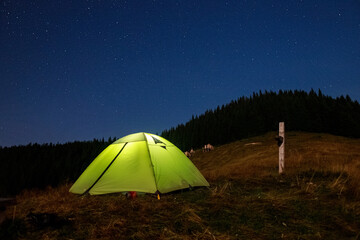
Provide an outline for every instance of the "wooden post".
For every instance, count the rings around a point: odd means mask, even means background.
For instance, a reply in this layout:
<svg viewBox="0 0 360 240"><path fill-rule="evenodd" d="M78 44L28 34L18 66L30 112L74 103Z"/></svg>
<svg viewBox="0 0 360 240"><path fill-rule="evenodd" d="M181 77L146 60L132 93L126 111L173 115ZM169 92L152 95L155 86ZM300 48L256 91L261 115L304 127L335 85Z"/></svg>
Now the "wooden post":
<svg viewBox="0 0 360 240"><path fill-rule="evenodd" d="M279 122L279 137L282 141L280 146L279 144L279 174L282 174L284 170L285 164L285 126L284 122Z"/></svg>

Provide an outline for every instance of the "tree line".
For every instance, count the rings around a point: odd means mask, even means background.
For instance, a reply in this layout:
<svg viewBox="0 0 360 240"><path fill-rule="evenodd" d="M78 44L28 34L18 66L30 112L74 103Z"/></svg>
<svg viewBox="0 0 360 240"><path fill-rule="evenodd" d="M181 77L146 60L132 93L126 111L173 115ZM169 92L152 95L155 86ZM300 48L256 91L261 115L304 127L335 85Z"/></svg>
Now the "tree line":
<svg viewBox="0 0 360 240"><path fill-rule="evenodd" d="M199 148L208 143L218 145L253 136L263 134L269 131L277 131L279 121L285 121L287 131L291 130L329 133L351 137L360 137L360 104L356 101L352 101L349 96L334 98L323 95L320 90L316 92L312 90L308 93L303 91L283 91L275 92L269 91L254 93L248 97L241 97L225 105L219 106L213 110L209 110L198 116L192 116L191 120L186 123L162 132L162 136L172 142L184 151L192 148ZM23 189L30 188L43 188L49 185L55 186L66 181L74 182L98 154L117 138L110 138L106 140L97 140L59 144L29 144L25 146L0 147L0 197L16 194Z"/></svg>
<svg viewBox="0 0 360 240"><path fill-rule="evenodd" d="M270 131L278 131L278 123L284 120L287 131L297 131L320 132L350 137L360 137L360 106L358 102L352 100L348 95L335 98L329 96L325 96L319 89L316 93L313 89L308 93L304 91L284 91L280 90L279 92L268 91L255 93L248 97L241 97L225 105L219 106L213 110L208 110L199 116L193 116L187 123L179 125L168 130L164 130L161 135L185 151L191 148L199 148L208 143L215 145L223 144L237 140L263 134Z"/></svg>
<svg viewBox="0 0 360 240"><path fill-rule="evenodd" d="M85 141L81 142L77 141L63 144L29 144L24 146L0 147L0 197L18 194L22 189L35 188L43 188L47 186L54 186L67 181L74 182L98 154L117 139L109 137L108 141L95 139L91 141Z"/></svg>

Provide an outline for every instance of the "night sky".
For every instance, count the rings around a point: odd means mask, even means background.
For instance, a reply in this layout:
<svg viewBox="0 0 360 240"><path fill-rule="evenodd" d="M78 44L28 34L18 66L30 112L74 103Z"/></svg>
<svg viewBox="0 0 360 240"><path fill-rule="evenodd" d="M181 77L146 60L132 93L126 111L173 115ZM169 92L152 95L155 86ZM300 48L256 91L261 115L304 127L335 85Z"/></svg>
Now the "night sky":
<svg viewBox="0 0 360 240"><path fill-rule="evenodd" d="M331 0L277 1L268 0L258 1L156 1L86 1L0 0L0 146L7 146L49 142L60 143L77 140L91 140L95 138L121 137L128 134L141 131L156 133L190 120L192 115L197 115L242 96L247 96L260 90L301 90L320 89L325 94L335 97L348 94L353 100L360 100L360 1Z"/></svg>

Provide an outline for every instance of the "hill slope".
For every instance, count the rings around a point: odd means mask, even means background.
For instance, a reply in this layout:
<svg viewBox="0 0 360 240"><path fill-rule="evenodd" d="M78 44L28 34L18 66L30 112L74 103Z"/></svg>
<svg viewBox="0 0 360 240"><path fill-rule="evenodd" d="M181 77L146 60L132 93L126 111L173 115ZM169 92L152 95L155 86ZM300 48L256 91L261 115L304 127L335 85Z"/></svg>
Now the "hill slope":
<svg viewBox="0 0 360 240"><path fill-rule="evenodd" d="M271 132L261 136L237 141L217 147L212 151L208 153L204 153L198 150L192 159L207 179L216 179L221 177L239 179L254 177L261 177L269 175L277 176L278 170L278 148L275 140L276 132ZM312 170L321 172L325 172L329 171L334 172L351 174L355 171L360 171L360 139L354 139L327 134L296 132L287 132L285 142L285 168L286 174L297 174L302 171L308 171ZM358 177L354 172L353 177Z"/></svg>
<svg viewBox="0 0 360 240"><path fill-rule="evenodd" d="M290 132L286 136L286 150L285 175L278 176L277 171L278 150L274 137L275 133L269 133L263 136L239 141L216 147L212 152L204 153L198 150L192 159L211 184L210 188L199 188L192 191L183 191L162 195L160 202L154 195L145 195L129 201L121 194L101 196L79 196L68 193L71 183L57 188L50 188L44 191L25 191L16 197L18 202L14 224L11 219L0 226L0 239L9 239L17 237L21 239L239 239L355 239L359 237L360 229L359 175L360 167L360 140L321 134ZM6 214L11 218L14 212L10 207ZM48 217L49 221L41 221L44 216Z"/></svg>

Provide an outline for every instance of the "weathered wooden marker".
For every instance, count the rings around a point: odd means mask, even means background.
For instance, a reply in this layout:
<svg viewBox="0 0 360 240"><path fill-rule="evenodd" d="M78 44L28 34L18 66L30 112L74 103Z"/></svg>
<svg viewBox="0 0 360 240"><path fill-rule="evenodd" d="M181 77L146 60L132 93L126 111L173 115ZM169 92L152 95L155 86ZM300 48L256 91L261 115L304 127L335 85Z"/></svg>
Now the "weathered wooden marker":
<svg viewBox="0 0 360 240"><path fill-rule="evenodd" d="M278 138L279 154L279 174L282 174L284 170L285 164L285 126L284 122L279 122L279 134Z"/></svg>

